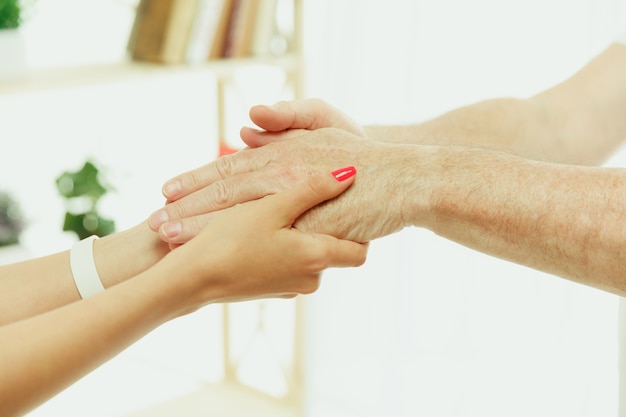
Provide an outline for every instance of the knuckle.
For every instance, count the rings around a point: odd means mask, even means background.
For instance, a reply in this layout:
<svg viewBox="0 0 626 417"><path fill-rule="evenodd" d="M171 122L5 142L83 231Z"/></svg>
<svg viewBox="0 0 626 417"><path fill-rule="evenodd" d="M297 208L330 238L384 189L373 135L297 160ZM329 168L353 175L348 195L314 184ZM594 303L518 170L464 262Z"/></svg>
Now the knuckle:
<svg viewBox="0 0 626 417"><path fill-rule="evenodd" d="M209 203L205 189L196 193L191 197L184 198L171 203L165 206L166 211L170 220L181 219L185 219L205 212L209 210Z"/></svg>
<svg viewBox="0 0 626 417"><path fill-rule="evenodd" d="M169 221L179 219L185 217L186 213L185 205L185 200L180 200L166 205L163 209L167 214Z"/></svg>
<svg viewBox="0 0 626 417"><path fill-rule="evenodd" d="M232 193L230 189L227 184L223 181L216 181L212 186L212 204L220 208L228 207L231 201L232 197Z"/></svg>
<svg viewBox="0 0 626 417"><path fill-rule="evenodd" d="M324 270L329 267L330 263L330 255L325 248L319 247L311 247L303 256L303 258L308 270L313 273L318 273Z"/></svg>
<svg viewBox="0 0 626 417"><path fill-rule="evenodd" d="M311 294L317 291L319 288L321 284L321 278L320 274L316 274L316 275L309 277L308 277L304 280L304 284L300 291L301 294Z"/></svg>
<svg viewBox="0 0 626 417"><path fill-rule="evenodd" d="M195 190L202 187L204 182L204 178L199 171L190 171L186 176L181 179L185 181L184 188Z"/></svg>
<svg viewBox="0 0 626 417"><path fill-rule="evenodd" d="M302 268L303 273L308 274L319 274L325 269L329 267L331 257L328 248L322 241L318 240L313 243L294 242L292 246L292 252L296 254L298 261Z"/></svg>
<svg viewBox="0 0 626 417"><path fill-rule="evenodd" d="M234 163L232 155L226 155L219 158L215 161L215 168L219 177L222 179L224 179L232 175L234 171Z"/></svg>

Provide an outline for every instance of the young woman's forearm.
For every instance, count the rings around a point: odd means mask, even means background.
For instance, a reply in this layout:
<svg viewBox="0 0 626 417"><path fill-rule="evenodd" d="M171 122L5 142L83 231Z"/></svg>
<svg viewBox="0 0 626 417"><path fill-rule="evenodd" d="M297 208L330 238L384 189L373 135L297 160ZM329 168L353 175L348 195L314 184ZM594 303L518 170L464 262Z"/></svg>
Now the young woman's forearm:
<svg viewBox="0 0 626 417"><path fill-rule="evenodd" d="M352 166L335 172L312 177L292 189L222 211L194 239L171 251L153 266L137 275L87 299L68 304L48 312L0 326L0 415L4 417L22 414L41 403L106 361L161 324L214 302L231 302L270 297L291 297L312 292L318 289L321 271L329 267L359 266L365 261L368 246L323 235L302 233L293 227L294 220L312 207L337 196L353 183L355 171Z"/></svg>
<svg viewBox="0 0 626 417"><path fill-rule="evenodd" d="M80 299L70 268L69 259L69 250L39 258L0 267L0 325L12 322L51 310ZM98 239L94 243L94 257L97 269L105 288L110 287L131 277L153 265L167 253L168 248L144 222L128 230Z"/></svg>
<svg viewBox="0 0 626 417"><path fill-rule="evenodd" d="M164 278L149 272L127 281L89 299L68 305L49 312L0 327L0 363L2 367L0 374L0 415L5 416L21 415L51 397L112 357L159 325L172 317L174 309L173 302L178 295L174 292L166 292L163 287Z"/></svg>
<svg viewBox="0 0 626 417"><path fill-rule="evenodd" d="M159 261L169 252L169 248L148 226L146 220L138 225L125 231L99 239L94 242L94 258L96 266L106 288L121 282L144 271Z"/></svg>

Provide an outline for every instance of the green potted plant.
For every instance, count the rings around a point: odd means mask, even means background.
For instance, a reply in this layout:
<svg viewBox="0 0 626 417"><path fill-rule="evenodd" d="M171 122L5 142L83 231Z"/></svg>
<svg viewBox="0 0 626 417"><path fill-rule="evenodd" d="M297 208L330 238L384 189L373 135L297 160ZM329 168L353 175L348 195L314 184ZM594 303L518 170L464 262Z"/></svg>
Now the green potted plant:
<svg viewBox="0 0 626 417"><path fill-rule="evenodd" d="M74 232L80 240L92 235L103 236L113 233L115 229L115 224L113 220L105 218L98 212L98 204L100 200L111 188L103 179L99 169L92 161L87 160L80 170L73 172L67 171L62 173L56 180L57 189L61 196L66 199L67 210L65 216L63 227L63 231Z"/></svg>
<svg viewBox="0 0 626 417"><path fill-rule="evenodd" d="M24 21L28 9L32 4L34 0L0 0L0 79L13 78L24 73L26 69L26 58L24 42L20 29Z"/></svg>

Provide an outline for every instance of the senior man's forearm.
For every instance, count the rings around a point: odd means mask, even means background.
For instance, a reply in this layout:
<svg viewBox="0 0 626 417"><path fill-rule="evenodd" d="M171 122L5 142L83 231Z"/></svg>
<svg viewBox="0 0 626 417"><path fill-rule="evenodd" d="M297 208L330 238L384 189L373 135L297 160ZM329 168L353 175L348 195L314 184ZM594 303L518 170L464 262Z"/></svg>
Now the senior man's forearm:
<svg viewBox="0 0 626 417"><path fill-rule="evenodd" d="M415 174L428 176L429 213L409 212L406 216L416 219L413 224L427 228L441 236L482 252L620 295L626 294L626 228L622 227L626 214L626 170L567 165L528 160L504 153L474 148L442 147L430 155L437 162L428 165L431 171Z"/></svg>
<svg viewBox="0 0 626 417"><path fill-rule="evenodd" d="M552 160L558 152L554 144L546 146L552 142L552 129L547 124L543 109L534 101L529 99L497 98L476 103L455 109L427 121L410 125L380 126L366 126L364 129L368 138L382 140L387 142L445 146L451 145L469 147L476 147L502 151L533 159ZM542 147L536 144L542 142Z"/></svg>
<svg viewBox="0 0 626 417"><path fill-rule="evenodd" d="M591 165L600 165L626 140L626 45L613 44L566 80L529 98L497 98L483 101L458 108L421 123L404 126L369 126L364 129L367 137L392 142L437 145L453 145L486 148L510 153L532 159L570 164Z"/></svg>

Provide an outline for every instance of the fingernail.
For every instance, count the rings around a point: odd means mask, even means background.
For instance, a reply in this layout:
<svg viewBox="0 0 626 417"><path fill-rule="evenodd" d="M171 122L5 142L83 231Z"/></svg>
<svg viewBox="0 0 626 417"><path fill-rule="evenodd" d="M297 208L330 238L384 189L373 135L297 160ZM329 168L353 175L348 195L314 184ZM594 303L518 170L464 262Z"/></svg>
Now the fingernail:
<svg viewBox="0 0 626 417"><path fill-rule="evenodd" d="M170 198L174 197L179 194L182 190L182 186L179 180L173 180L164 184L162 191L165 197Z"/></svg>
<svg viewBox="0 0 626 417"><path fill-rule="evenodd" d="M244 126L243 129L245 129L256 132L264 132L264 131L256 127L246 126Z"/></svg>
<svg viewBox="0 0 626 417"><path fill-rule="evenodd" d="M168 222L169 218L167 214L164 210L159 210L155 212L149 217L149 223L150 227L154 230L157 230L162 224Z"/></svg>
<svg viewBox="0 0 626 417"><path fill-rule="evenodd" d="M182 224L179 222L172 222L170 223L166 223L162 225L161 230L162 234L163 234L168 238L175 238L180 235L180 234L182 230Z"/></svg>
<svg viewBox="0 0 626 417"><path fill-rule="evenodd" d="M258 107L263 108L264 108L271 111L271 110L275 110L276 108L276 106L274 105L268 105L262 104L264 105L258 105Z"/></svg>
<svg viewBox="0 0 626 417"><path fill-rule="evenodd" d="M269 107L271 108L280 110L285 108L290 105L289 104L283 100L283 101L276 102L276 103Z"/></svg>
<svg viewBox="0 0 626 417"><path fill-rule="evenodd" d="M356 168L353 166L349 166L333 171L332 174L337 181L341 182L346 180L352 177L356 174Z"/></svg>

